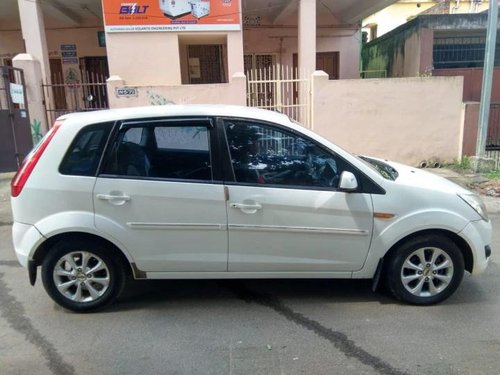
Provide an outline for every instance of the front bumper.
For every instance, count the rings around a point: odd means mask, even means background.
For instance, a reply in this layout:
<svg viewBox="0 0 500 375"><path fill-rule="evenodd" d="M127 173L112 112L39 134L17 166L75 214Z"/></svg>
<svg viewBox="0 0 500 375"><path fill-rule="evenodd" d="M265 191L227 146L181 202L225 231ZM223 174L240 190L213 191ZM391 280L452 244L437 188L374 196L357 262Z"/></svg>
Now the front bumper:
<svg viewBox="0 0 500 375"><path fill-rule="evenodd" d="M475 275L484 272L490 259L491 251L492 226L490 221L479 220L479 221L470 222L459 234L461 236L465 239L471 248L473 256L473 268L471 273Z"/></svg>

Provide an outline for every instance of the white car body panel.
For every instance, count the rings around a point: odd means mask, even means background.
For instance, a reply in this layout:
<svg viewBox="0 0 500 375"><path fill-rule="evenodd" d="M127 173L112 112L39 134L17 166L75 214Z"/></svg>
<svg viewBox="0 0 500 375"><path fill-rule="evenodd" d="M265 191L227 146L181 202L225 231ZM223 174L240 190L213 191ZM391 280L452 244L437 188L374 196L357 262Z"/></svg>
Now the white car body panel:
<svg viewBox="0 0 500 375"><path fill-rule="evenodd" d="M194 272L227 271L227 220L225 207L223 186L219 184L178 182L132 179L101 178L97 179L94 191L94 202L96 215L95 224L97 229L119 239L130 252L140 270L145 272L172 271ZM114 203L96 198L100 194L116 194L129 196L131 201Z"/></svg>
<svg viewBox="0 0 500 375"><path fill-rule="evenodd" d="M492 238L492 229L491 222L485 222L483 219L478 221L470 222L459 235L464 238L472 249L484 249L486 246L491 244ZM472 275L481 274L486 269L489 259L486 259L484 251L478 251L474 254L473 263Z"/></svg>
<svg viewBox="0 0 500 375"><path fill-rule="evenodd" d="M79 231L102 237L113 243L150 278L264 278L341 277L370 278L374 276L379 261L392 246L408 235L423 230L436 229L449 231L464 239L473 251L474 273L481 273L487 265L484 248L491 243L491 223L484 220L457 195L468 191L444 179L420 170L393 163L400 176L394 181L387 180L361 160L318 135L293 123L285 115L260 109L226 106L179 106L175 105L89 112L62 116L63 124L40 159L19 196L11 198L14 218L13 234L16 253L22 265L26 266L45 239L61 233ZM226 205L222 183L204 184L144 180L112 179L63 175L58 172L58 167L76 133L86 125L123 120L164 117L192 116L248 118L282 125L301 133L322 144L346 160L385 190L385 194L366 194L277 189L229 185L230 197L228 203L244 203L250 200L261 203L264 210L254 215ZM116 206L96 198L96 194L107 194L118 190L131 196L130 202ZM389 220L372 219L372 212L394 214ZM350 217L348 208L357 213ZM332 252L327 253L330 240ZM308 252L300 255L300 248ZM331 211L337 214L330 218ZM339 234L346 229L348 234Z"/></svg>
<svg viewBox="0 0 500 375"><path fill-rule="evenodd" d="M370 194L351 194L334 191L307 190L244 186L230 186L228 207L229 239L229 272L294 271L300 272L313 271L349 271L361 269L370 245L373 223L373 212ZM256 210L234 207L235 202L252 205L261 205L261 209Z"/></svg>
<svg viewBox="0 0 500 375"><path fill-rule="evenodd" d="M17 258L19 262L23 267L27 267L29 259L32 259L33 254L36 249L42 244L45 239L35 226L27 224L23 224L18 222L13 222L12 232L13 242Z"/></svg>

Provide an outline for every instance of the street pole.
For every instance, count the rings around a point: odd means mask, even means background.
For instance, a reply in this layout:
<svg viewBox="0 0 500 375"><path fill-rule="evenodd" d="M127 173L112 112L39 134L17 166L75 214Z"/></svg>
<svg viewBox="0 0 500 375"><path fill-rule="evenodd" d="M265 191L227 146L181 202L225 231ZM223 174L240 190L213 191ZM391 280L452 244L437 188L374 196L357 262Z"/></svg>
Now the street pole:
<svg viewBox="0 0 500 375"><path fill-rule="evenodd" d="M497 31L498 7L498 0L490 0L489 2L488 21L483 74L481 97L480 102L478 136L477 140L476 155L479 159L485 157L486 140L487 136L490 106L494 64L495 56L496 39Z"/></svg>

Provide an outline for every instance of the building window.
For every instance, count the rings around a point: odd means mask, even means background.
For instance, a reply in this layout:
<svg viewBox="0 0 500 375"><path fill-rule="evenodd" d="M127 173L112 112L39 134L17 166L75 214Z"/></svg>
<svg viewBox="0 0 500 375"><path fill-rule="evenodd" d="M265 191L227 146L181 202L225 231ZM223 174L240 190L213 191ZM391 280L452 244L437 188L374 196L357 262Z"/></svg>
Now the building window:
<svg viewBox="0 0 500 375"><path fill-rule="evenodd" d="M433 54L434 69L467 68L484 67L485 43L485 36L470 36L468 37L438 37L434 39ZM495 66L500 66L500 43L497 42L495 56Z"/></svg>

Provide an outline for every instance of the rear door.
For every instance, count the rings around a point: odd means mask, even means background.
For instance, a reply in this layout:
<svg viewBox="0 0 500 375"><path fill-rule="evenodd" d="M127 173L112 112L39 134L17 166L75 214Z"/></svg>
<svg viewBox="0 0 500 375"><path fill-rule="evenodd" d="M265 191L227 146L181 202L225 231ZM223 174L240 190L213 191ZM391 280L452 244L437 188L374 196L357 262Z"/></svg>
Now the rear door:
<svg viewBox="0 0 500 375"><path fill-rule="evenodd" d="M95 223L98 229L111 235L127 248L141 271L151 272L227 271L227 223L223 185L217 178L211 146L214 129L210 119L185 119L123 122L114 133L94 189Z"/></svg>

